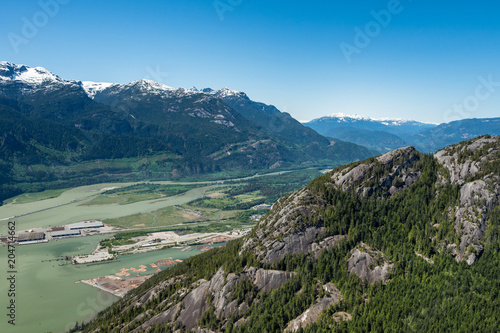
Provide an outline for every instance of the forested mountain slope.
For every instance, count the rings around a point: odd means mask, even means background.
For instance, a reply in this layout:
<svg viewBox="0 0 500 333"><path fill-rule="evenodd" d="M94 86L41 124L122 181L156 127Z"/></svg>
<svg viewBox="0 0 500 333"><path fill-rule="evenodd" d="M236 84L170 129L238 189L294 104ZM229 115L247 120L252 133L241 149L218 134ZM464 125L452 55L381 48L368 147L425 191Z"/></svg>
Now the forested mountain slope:
<svg viewBox="0 0 500 333"><path fill-rule="evenodd" d="M335 165L365 158L372 155L366 148L337 140L330 140L303 126L288 115L283 114L274 108L245 99L248 105L260 107L251 110L254 117L245 116L227 104L224 98L237 93L226 89L215 91L199 91L173 88L150 80L140 80L125 84L109 84L65 80L43 68L0 62L0 200L27 191L39 191L47 188L68 187L96 182L123 180L168 179L211 173ZM257 119L268 119L268 109L274 110L272 117L288 120L280 124L280 132L266 126Z"/></svg>
<svg viewBox="0 0 500 333"><path fill-rule="evenodd" d="M442 150L433 155L423 155L412 147L402 148L378 157L337 168L313 181L306 187L276 202L267 216L244 238L231 242L225 247L204 253L156 275L100 315L86 327L85 332L280 332L284 331L321 332L496 332L500 324L500 301L498 297L500 278L500 210L498 206L500 167L500 137L483 136Z"/></svg>

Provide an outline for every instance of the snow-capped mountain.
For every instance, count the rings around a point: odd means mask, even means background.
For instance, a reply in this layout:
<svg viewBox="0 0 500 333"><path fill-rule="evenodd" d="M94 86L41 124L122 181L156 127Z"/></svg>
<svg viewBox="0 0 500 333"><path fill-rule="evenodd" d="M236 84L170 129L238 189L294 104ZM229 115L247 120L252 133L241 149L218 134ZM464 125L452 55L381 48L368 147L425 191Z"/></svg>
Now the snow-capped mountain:
<svg viewBox="0 0 500 333"><path fill-rule="evenodd" d="M406 146L414 146L423 152L432 152L440 149L448 145L454 144L466 139L470 139L485 134L500 135L500 118L484 119L466 119L444 124L434 124L405 119L382 118L376 119L364 116L341 113L336 114L316 119L303 124L326 136L359 144L381 153Z"/></svg>
<svg viewBox="0 0 500 333"><path fill-rule="evenodd" d="M66 96L71 95L76 98L76 96L86 96L78 81L70 80L66 80L51 72L41 67L32 67L10 63L3 60L0 64L0 96L6 96L9 98L20 98L43 99L43 96L56 95L63 91Z"/></svg>
<svg viewBox="0 0 500 333"><path fill-rule="evenodd" d="M437 124L426 123L412 120L397 118L381 118L377 119L358 115L350 115L343 113L336 113L329 116L316 119L303 124L326 136L359 144L382 153L411 144L409 137L417 133L434 128Z"/></svg>
<svg viewBox="0 0 500 333"><path fill-rule="evenodd" d="M350 115L343 113L336 113L331 115L313 120L303 124L323 135L345 140L352 139L353 134L357 137L362 135L360 131L368 136L366 140L370 139L370 132L379 132L378 135L384 134L384 140L395 141L399 142L398 145L405 140L396 139L394 136L405 138L409 135L412 135L421 131L431 129L437 126L438 124L426 123L413 120L393 118L381 118L377 119L358 115ZM388 145L386 150L393 149L394 145ZM364 138L362 141L365 142Z"/></svg>
<svg viewBox="0 0 500 333"><path fill-rule="evenodd" d="M417 121L409 119L397 118L374 118L358 115L351 115L343 113L335 113L331 115L313 120L305 124L308 126L316 129L320 131L324 131L339 126L351 126L362 129L369 130L386 131L396 135L411 132L417 132L424 129L429 129L439 125L437 124Z"/></svg>
<svg viewBox="0 0 500 333"><path fill-rule="evenodd" d="M206 88L199 90L194 87L190 89L180 88L174 88L161 83L146 79L141 79L125 84L101 82L68 80L64 79L42 67L32 67L10 63L5 61L0 61L0 82L8 83L6 81L28 85L26 92L34 93L38 88L42 87L46 90L51 84L56 86L63 85L80 86L88 96L93 99L99 94L106 92L115 94L130 89L146 95L152 95L168 97L195 94L207 94L212 95L218 98L224 98L234 96L246 96L244 93L226 88L215 90L210 88Z"/></svg>
<svg viewBox="0 0 500 333"><path fill-rule="evenodd" d="M183 94L192 93L192 92L183 88L174 88L161 83L146 79L141 79L125 84L109 83L86 81L81 82L82 87L90 98L94 99L96 95L104 93L107 94L116 94L128 90L132 90L139 94L148 95L162 96L166 97L176 93L179 94Z"/></svg>
<svg viewBox="0 0 500 333"><path fill-rule="evenodd" d="M41 91L44 94L53 93L61 89L71 90L74 94L79 88L78 81L68 80L64 80L57 75L41 67L31 67L24 65L19 65L4 61L0 61L0 92L9 95L18 94L28 96L33 96Z"/></svg>
<svg viewBox="0 0 500 333"><path fill-rule="evenodd" d="M201 91L207 92L205 91L211 90L209 93L214 95L220 98L224 98L236 96L242 97L246 97L246 94L243 92L232 90L225 87L224 88L217 90L215 90L215 91L209 88L206 88Z"/></svg>
<svg viewBox="0 0 500 333"><path fill-rule="evenodd" d="M34 67L34 68L23 65L17 65L9 62L1 61L0 64L0 81L17 81L34 86L39 85L46 83L65 83L66 81L54 74L41 67Z"/></svg>
<svg viewBox="0 0 500 333"><path fill-rule="evenodd" d="M223 99L228 97L237 96L246 97L245 93L224 88L218 90L214 90L210 88L206 88L199 90L195 87L189 89L181 88L174 88L161 83L146 79L140 79L127 84L123 84L85 81L81 82L82 87L90 98L94 99L97 94L106 93L112 93L116 94L127 89L131 89L146 94L166 97L191 95L192 94L208 94Z"/></svg>

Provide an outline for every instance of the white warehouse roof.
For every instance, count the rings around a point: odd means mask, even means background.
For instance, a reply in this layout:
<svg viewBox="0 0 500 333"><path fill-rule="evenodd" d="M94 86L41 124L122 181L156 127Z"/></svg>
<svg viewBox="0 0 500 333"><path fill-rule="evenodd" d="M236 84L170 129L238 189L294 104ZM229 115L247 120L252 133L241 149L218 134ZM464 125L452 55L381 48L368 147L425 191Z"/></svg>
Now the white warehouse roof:
<svg viewBox="0 0 500 333"><path fill-rule="evenodd" d="M104 226L102 222L100 221L83 221L85 222L80 222L76 223L68 224L68 228L71 230L78 229L95 228L99 228Z"/></svg>
<svg viewBox="0 0 500 333"><path fill-rule="evenodd" d="M55 231L51 232L51 236L54 237L60 237L69 236L80 235L80 231L78 230L64 230L60 231Z"/></svg>

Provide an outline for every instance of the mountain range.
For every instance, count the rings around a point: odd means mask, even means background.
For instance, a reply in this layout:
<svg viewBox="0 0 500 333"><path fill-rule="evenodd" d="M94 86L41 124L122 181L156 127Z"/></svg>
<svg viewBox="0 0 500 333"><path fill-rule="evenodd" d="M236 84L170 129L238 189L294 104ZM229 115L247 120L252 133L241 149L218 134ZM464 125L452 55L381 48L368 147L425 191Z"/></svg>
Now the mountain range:
<svg viewBox="0 0 500 333"><path fill-rule="evenodd" d="M0 200L22 192L111 180L168 179L206 173L316 166L331 166L368 157L373 154L364 147L334 139L328 139L271 106L252 101L243 93L230 90L194 89L173 88L150 80L140 80L125 84L113 84L65 80L43 68L0 62Z"/></svg>
<svg viewBox="0 0 500 333"><path fill-rule="evenodd" d="M330 116L315 119L304 124L325 136L340 139L361 145L380 153L384 153L399 148L412 145L423 152L434 152L446 146L476 137L480 135L500 135L500 118L480 119L466 119L440 124L425 123L412 120L396 119L375 119L367 117L338 113Z"/></svg>
<svg viewBox="0 0 500 333"><path fill-rule="evenodd" d="M420 153L412 147L401 148L377 157L339 167L312 181L309 185L275 202L270 211L247 236L230 242L225 246L191 258L152 277L102 313L85 327L84 332L315 332L496 332L500 324L500 299L497 292L500 279L500 136L482 136L440 150L433 155Z"/></svg>
<svg viewBox="0 0 500 333"><path fill-rule="evenodd" d="M500 118L486 119L468 119L439 125L399 119L377 119L339 114L321 118L303 124L273 106L251 100L245 93L224 88L219 90L174 88L149 80L139 80L126 84L66 80L43 68L0 62L0 201L20 193L108 181L130 181L158 179L175 179L204 174L218 174L223 177L249 171L311 167L329 167L363 159L395 149L411 145L424 152L433 152L446 146L484 134L500 135Z"/></svg>

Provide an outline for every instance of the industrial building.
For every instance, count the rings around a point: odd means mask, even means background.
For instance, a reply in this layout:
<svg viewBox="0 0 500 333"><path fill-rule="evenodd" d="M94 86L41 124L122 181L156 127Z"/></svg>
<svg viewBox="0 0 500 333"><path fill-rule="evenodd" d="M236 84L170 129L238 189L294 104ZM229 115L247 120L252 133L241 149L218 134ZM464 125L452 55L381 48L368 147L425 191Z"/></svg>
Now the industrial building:
<svg viewBox="0 0 500 333"><path fill-rule="evenodd" d="M63 230L61 231L55 231L51 233L52 238L72 237L81 235L81 230Z"/></svg>
<svg viewBox="0 0 500 333"><path fill-rule="evenodd" d="M26 233L22 233L18 234L18 236L17 240L19 244L30 242L34 242L41 241L45 240L45 233L41 232L30 232Z"/></svg>
<svg viewBox="0 0 500 333"><path fill-rule="evenodd" d="M67 225L70 230L77 230L84 229L99 228L104 227L104 224L100 221L83 221L85 222L81 222L70 224Z"/></svg>

